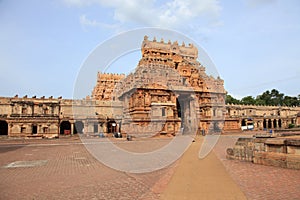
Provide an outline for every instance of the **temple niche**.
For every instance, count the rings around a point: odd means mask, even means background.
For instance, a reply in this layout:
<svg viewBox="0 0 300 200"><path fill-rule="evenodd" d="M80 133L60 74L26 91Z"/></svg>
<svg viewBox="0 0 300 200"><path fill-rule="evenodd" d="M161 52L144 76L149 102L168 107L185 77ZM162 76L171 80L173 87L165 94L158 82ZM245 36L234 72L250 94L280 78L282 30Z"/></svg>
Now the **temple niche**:
<svg viewBox="0 0 300 200"><path fill-rule="evenodd" d="M158 43L155 38L151 41L145 35L141 48L142 56L134 72L130 73L129 75L107 74L98 73L98 80L91 97L96 100L121 101L123 105L122 127L121 132L132 134L148 134L152 135L163 134L169 134L174 135L180 132L189 133L202 129L209 130L220 130L224 119L225 106L224 101L225 92L222 79L206 75L205 68L198 60L198 49L192 44L185 44L179 45L177 41L165 43L163 39Z"/></svg>

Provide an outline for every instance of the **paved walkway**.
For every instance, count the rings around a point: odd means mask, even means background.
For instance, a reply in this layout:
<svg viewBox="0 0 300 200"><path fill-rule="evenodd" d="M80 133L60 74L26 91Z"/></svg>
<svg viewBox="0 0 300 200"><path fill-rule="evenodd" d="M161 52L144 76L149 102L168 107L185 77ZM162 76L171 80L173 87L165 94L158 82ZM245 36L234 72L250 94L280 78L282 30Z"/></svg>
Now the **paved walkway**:
<svg viewBox="0 0 300 200"><path fill-rule="evenodd" d="M145 200L174 199L243 199L245 194L247 198L253 200L268 199L272 200L289 199L300 199L300 170L294 170L253 164L253 163L230 160L226 160L226 148L233 146L239 135L225 135L220 137L218 142L211 154L203 160L198 160L198 152L203 138L197 138L181 159L167 168L150 173L140 174L131 174L117 171L107 167L92 157L78 138L64 138L56 140L0 140L0 199L73 199L125 199L141 199ZM162 147L169 142L165 139L156 139L141 141L119 141L118 146L129 151L141 152ZM32 167L4 168L9 164L18 161L26 161L28 165L33 161L41 161L40 165Z"/></svg>
<svg viewBox="0 0 300 200"><path fill-rule="evenodd" d="M201 199L246 199L244 194L230 176L223 165L214 153L212 152L206 157L203 159L198 159L198 153L204 137L197 137L196 140L185 153L180 160L170 181L166 189L162 194L161 199L166 200L170 199L175 200L181 200L188 199L186 200Z"/></svg>
<svg viewBox="0 0 300 200"><path fill-rule="evenodd" d="M236 135L221 136L217 144L214 149L214 152L225 167L227 171L239 186L244 193L248 199L255 200L267 199L274 200L280 200L284 199L295 200L300 200L300 170L296 170L276 167L272 166L267 166L255 164L254 163L236 160L226 160L226 149L229 147L233 147L236 141L240 136Z"/></svg>

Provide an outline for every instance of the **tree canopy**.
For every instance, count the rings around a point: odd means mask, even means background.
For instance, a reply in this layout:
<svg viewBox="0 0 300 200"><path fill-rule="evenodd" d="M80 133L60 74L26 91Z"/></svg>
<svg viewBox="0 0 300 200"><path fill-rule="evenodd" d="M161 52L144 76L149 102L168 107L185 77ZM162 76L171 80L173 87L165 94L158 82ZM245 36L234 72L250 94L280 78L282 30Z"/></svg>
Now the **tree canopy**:
<svg viewBox="0 0 300 200"><path fill-rule="evenodd" d="M264 92L256 97L248 96L244 97L240 100L237 99L228 94L226 96L226 103L233 104L255 105L277 106L300 106L300 94L296 97L287 96L275 89L273 89L270 91L268 90Z"/></svg>

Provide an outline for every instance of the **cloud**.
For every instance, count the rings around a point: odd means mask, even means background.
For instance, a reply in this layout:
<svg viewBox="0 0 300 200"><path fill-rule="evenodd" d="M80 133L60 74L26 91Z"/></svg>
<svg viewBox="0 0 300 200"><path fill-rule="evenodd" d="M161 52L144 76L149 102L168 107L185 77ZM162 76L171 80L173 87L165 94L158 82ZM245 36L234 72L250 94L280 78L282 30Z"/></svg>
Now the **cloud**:
<svg viewBox="0 0 300 200"><path fill-rule="evenodd" d="M162 3L154 0L133 0L129 1L113 0L64 0L67 5L81 7L94 5L96 4L106 8L112 8L114 15L114 20L120 23L124 24L128 23L146 26L151 26L169 28L177 28L188 27L194 23L198 24L200 26L213 26L216 24L221 24L219 21L219 16L222 9L217 0L204 0L200 1L196 0L169 0ZM80 23L91 26L98 26L98 22L93 20L88 20L84 14L80 18Z"/></svg>
<svg viewBox="0 0 300 200"><path fill-rule="evenodd" d="M79 21L80 23L84 29L87 27L99 27L103 28L116 30L120 30L120 25L116 24L109 24L100 22L96 20L92 20L87 18L85 14L81 15L80 14Z"/></svg>
<svg viewBox="0 0 300 200"><path fill-rule="evenodd" d="M84 26L91 26L93 27L100 26L100 23L95 20L91 20L86 18L86 15L81 15L80 18L80 24Z"/></svg>

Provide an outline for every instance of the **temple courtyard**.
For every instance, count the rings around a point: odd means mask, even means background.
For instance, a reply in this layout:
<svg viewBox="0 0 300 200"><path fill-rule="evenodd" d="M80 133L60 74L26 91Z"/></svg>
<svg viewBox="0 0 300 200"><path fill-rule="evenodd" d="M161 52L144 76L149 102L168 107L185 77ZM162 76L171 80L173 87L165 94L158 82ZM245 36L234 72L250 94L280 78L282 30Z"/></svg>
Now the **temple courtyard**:
<svg viewBox="0 0 300 200"><path fill-rule="evenodd" d="M198 136L179 160L165 168L153 172L136 174L121 172L108 167L101 163L90 154L78 136L68 136L57 139L9 139L5 138L0 140L0 199L132 199L262 199L300 199L300 171L276 167L253 164L254 163L226 159L226 149L234 145L240 134L227 134L221 136L211 153L203 159L198 159L198 152L205 136ZM170 142L172 138L161 138L135 139L129 142L124 138L114 138L110 140L119 147L128 151L139 152L149 151L161 148ZM248 137L252 136L246 133ZM109 156L109 152L105 153Z"/></svg>

